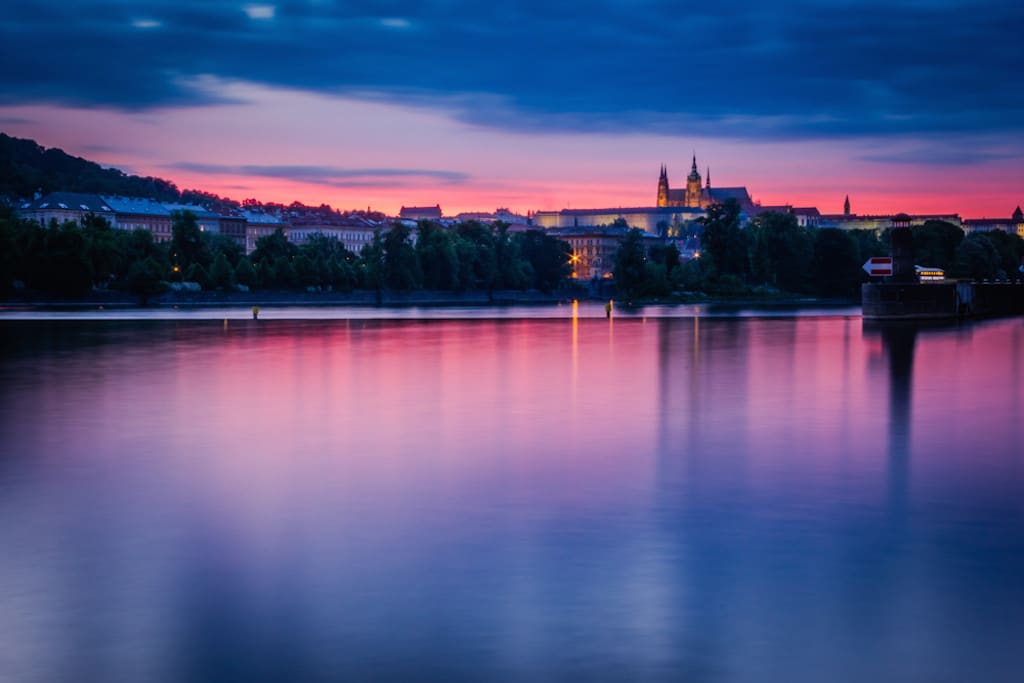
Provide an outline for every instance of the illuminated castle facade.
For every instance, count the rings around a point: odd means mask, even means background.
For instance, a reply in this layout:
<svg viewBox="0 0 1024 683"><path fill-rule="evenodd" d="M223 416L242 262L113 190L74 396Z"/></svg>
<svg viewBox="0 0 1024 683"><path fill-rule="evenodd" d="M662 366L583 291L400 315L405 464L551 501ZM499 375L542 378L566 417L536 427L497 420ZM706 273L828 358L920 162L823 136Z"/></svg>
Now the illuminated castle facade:
<svg viewBox="0 0 1024 683"><path fill-rule="evenodd" d="M696 158L694 154L690 173L687 177L685 188L672 189L669 184L666 165L662 165L658 182L657 199L657 207L682 207L698 209L705 209L713 203L719 203L731 198L736 200L744 211L753 206L753 202L746 187L711 188L710 169L707 170L705 183L702 187L702 178L697 168Z"/></svg>

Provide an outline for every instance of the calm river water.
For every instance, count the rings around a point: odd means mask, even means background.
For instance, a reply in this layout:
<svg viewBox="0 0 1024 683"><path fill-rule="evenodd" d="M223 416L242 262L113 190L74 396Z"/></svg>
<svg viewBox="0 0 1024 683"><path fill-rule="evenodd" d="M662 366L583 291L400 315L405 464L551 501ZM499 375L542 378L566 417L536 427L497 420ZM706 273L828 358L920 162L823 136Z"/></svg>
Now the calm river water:
<svg viewBox="0 0 1024 683"><path fill-rule="evenodd" d="M239 310L175 319L0 319L0 680L9 681L728 681L1020 681L1024 667L1024 319L937 328L875 327L844 313L676 316L668 309L622 313L609 320L594 306L579 309L506 309L420 319L345 319L345 308L300 321L270 310L256 323Z"/></svg>

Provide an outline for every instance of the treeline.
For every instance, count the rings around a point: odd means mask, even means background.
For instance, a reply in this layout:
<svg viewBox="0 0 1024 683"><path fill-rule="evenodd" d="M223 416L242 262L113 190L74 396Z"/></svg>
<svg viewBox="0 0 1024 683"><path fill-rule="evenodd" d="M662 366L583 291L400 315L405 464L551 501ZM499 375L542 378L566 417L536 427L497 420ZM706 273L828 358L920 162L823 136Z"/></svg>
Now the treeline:
<svg viewBox="0 0 1024 683"><path fill-rule="evenodd" d="M552 291L565 283L571 273L569 244L538 231L511 234L503 223L491 227L471 220L448 229L427 221L419 224L415 244L411 229L399 223L375 234L373 240L356 255L335 238L316 234L300 247L288 241L281 230L257 241L256 250L248 257L239 243L229 237L201 232L192 213L178 212L173 215L172 240L164 243L155 243L150 232L114 230L104 218L88 215L81 226L71 222L46 226L16 217L9 207L0 207L0 293L7 294L18 287L58 296L74 296L95 288L128 290L145 299L173 287L197 286L204 290L280 289L322 291L439 289L460 291L508 289Z"/></svg>
<svg viewBox="0 0 1024 683"><path fill-rule="evenodd" d="M105 168L94 162L69 155L57 148L44 148L33 140L16 138L0 133L0 197L31 198L35 192L47 193L57 191L78 192L151 198L160 201L179 201L183 198L174 183L159 178L134 176L112 168Z"/></svg>
<svg viewBox="0 0 1024 683"><path fill-rule="evenodd" d="M288 210L300 215L331 217L342 213L326 203L314 208L295 201L289 205L246 199L241 202L197 189L180 190L173 182L161 178L131 175L114 168L105 168L94 162L70 155L58 148L45 148L33 140L12 137L0 132L0 199L17 200L31 199L37 191L43 195L59 191L143 198L158 201L199 205L209 210L226 213L242 208L268 211L279 213ZM357 210L344 213L361 215L380 222L385 218L381 212Z"/></svg>
<svg viewBox="0 0 1024 683"><path fill-rule="evenodd" d="M631 231L617 255L614 272L616 282L627 298L666 297L679 290L722 295L766 294L780 292L828 297L857 297L861 283L868 280L861 267L869 257L889 254L888 231L800 227L794 215L768 212L755 217L745 228L740 226L740 207L732 201L710 207L700 226L701 257L681 264L676 249L657 247L644 251L640 231ZM1024 241L1018 235L997 231L967 235L957 226L937 219L912 228L916 264L941 268L951 277L998 279L1019 277L1018 269L1024 256Z"/></svg>

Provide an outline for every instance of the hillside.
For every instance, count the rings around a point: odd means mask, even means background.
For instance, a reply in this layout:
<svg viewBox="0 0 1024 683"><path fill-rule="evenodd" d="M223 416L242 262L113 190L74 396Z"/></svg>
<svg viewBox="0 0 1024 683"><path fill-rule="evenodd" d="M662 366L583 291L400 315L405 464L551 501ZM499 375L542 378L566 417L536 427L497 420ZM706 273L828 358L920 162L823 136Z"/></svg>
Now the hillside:
<svg viewBox="0 0 1024 683"><path fill-rule="evenodd" d="M180 190L170 181L160 178L131 175L114 168L106 168L84 158L72 156L57 148L45 148L33 140L17 138L0 133L0 201L31 198L37 191L44 195L54 191L76 192L146 198L158 201L177 202L200 205L212 210L225 212L240 208L242 204L234 200L197 189ZM324 215L338 213L331 206L307 207L297 201L288 206L296 215ZM278 211L284 209L284 205L260 202L249 198L243 204L248 208L259 210L272 209ZM381 212L356 210L349 212L377 220L385 220Z"/></svg>
<svg viewBox="0 0 1024 683"><path fill-rule="evenodd" d="M143 197L161 201L180 201L182 194L174 184L164 179L129 175L117 169L105 168L94 162L69 155L57 148L44 148L33 140L16 138L0 132L0 196L12 199L28 198L38 191L44 194L55 191L63 191Z"/></svg>

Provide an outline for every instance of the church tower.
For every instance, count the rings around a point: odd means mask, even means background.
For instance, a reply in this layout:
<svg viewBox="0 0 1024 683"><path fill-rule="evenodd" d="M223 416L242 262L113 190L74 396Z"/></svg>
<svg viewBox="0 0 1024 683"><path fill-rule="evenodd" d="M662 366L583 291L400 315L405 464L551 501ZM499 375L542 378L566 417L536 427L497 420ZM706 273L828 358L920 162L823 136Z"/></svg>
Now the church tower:
<svg viewBox="0 0 1024 683"><path fill-rule="evenodd" d="M664 207L669 206L669 187L667 175L667 167L663 164L661 168L658 184L657 199L657 207Z"/></svg>
<svg viewBox="0 0 1024 683"><path fill-rule="evenodd" d="M701 197L702 189L701 176L697 168L695 154L694 156L691 171L687 178L687 182L684 202L686 207L697 208L701 208Z"/></svg>
<svg viewBox="0 0 1024 683"><path fill-rule="evenodd" d="M843 216L851 216L851 209L850 202L848 194L845 199L844 203Z"/></svg>

